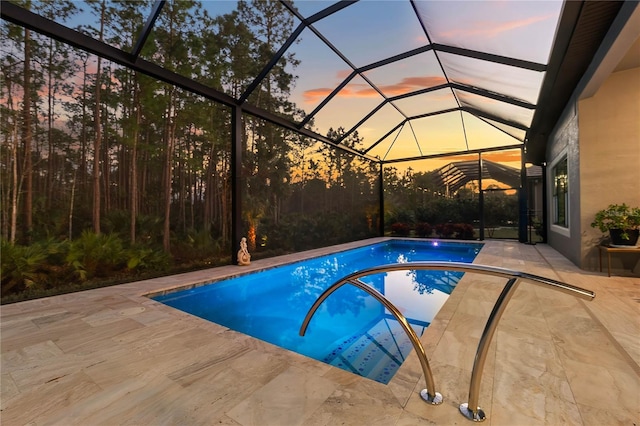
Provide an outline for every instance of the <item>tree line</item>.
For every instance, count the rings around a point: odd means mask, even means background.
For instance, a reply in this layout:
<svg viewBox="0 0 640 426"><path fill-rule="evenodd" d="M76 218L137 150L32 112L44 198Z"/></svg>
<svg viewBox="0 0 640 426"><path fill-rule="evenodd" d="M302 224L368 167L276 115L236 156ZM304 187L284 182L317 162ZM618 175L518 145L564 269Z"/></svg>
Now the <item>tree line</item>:
<svg viewBox="0 0 640 426"><path fill-rule="evenodd" d="M124 250L136 247L164 252L173 260L226 256L231 250L232 185L231 178L231 113L228 107L5 21L2 26L1 144L0 229L5 254L12 247L35 247L47 241L58 243L115 235ZM378 166L245 113L242 125L243 222L253 250L297 250L376 235L379 216L377 209ZM294 20L279 1L239 1L234 11L211 17L198 1L167 2L140 54L143 58L238 98L293 30ZM108 44L131 51L153 1L124 1L88 0L83 6L99 25L90 27L79 25L76 29ZM288 99L298 62L292 53L283 56L250 96L250 101L259 107L299 121L304 113ZM46 18L64 23L79 15L79 3L71 1L35 2L27 0L16 3ZM11 268L17 268L15 259L13 265L3 261L3 287ZM361 142L356 132L343 143L355 147ZM60 262L73 263L67 252ZM48 270L43 280L51 280L54 271ZM331 137L345 130L331 130Z"/></svg>

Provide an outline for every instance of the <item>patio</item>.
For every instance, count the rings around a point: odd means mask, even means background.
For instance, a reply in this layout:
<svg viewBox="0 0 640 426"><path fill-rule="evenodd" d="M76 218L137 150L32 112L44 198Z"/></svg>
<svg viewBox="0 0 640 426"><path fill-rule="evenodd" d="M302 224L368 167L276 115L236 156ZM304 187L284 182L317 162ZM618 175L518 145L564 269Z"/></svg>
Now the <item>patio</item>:
<svg viewBox="0 0 640 426"><path fill-rule="evenodd" d="M438 390L445 397L442 406L428 406L418 396L425 383L414 351L388 386L374 382L249 337L152 301L143 295L207 281L300 258L335 251L335 246L302 253L255 261L247 267L230 266L2 306L1 313L2 370L1 418L4 425L41 424L206 424L279 426L344 424L363 425L471 424L458 413L458 405L467 401L470 374L478 339L505 279L466 274L422 338ZM548 289L522 282L504 315L492 343L483 378L480 405L488 415L486 425L550 424L605 425L631 425L640 423L640 279L582 271L549 246L487 241L474 263L520 270L570 283L597 292L591 303ZM380 240L373 239L339 246L349 247Z"/></svg>

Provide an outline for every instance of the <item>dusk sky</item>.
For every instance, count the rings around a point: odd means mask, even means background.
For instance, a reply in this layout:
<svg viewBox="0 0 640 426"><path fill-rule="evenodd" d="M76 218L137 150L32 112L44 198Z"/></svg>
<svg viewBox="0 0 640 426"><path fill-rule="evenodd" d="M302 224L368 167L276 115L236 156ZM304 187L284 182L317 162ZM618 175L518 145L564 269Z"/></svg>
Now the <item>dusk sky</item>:
<svg viewBox="0 0 640 426"><path fill-rule="evenodd" d="M354 69L430 44L410 2L402 0L361 0L313 24L352 64L345 62L320 40L310 29L306 28L291 49L301 64L290 72L299 76L290 98L309 115ZM439 51L430 50L387 65L372 69L354 78L322 109L315 115L313 130L325 135L330 127L349 130L387 98L451 82L472 86L536 104L544 73L471 58ZM416 9L433 43L469 49L543 64L547 63L563 2L555 1L417 1ZM466 112L455 111L426 118L411 120L368 152L385 160L518 144L524 139L525 131L494 121L479 118ZM447 88L399 100L385 106L357 129L368 148L407 117L465 106L526 126L531 124L533 110L459 90ZM294 2L303 16L311 16L335 2L329 1L305 0ZM204 8L213 16L228 13L236 7L236 1L202 1ZM82 20L97 19L84 13ZM296 17L294 27L300 23Z"/></svg>

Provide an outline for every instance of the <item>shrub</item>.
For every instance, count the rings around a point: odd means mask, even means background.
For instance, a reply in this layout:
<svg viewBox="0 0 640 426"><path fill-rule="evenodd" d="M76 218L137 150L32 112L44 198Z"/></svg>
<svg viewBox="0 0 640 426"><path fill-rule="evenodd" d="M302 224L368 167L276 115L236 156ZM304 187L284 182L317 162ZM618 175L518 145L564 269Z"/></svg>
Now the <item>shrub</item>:
<svg viewBox="0 0 640 426"><path fill-rule="evenodd" d="M415 225L415 232L417 236L422 237L427 237L431 236L433 229L433 227L428 223L424 222L420 222Z"/></svg>
<svg viewBox="0 0 640 426"><path fill-rule="evenodd" d="M473 225L465 223L443 223L435 226L435 231L438 236L442 238L453 238L458 239L469 240L474 239L474 230Z"/></svg>
<svg viewBox="0 0 640 426"><path fill-rule="evenodd" d="M465 223L458 223L453 225L454 233L455 233L454 238L458 239L469 240L474 239L474 229L473 225Z"/></svg>
<svg viewBox="0 0 640 426"><path fill-rule="evenodd" d="M410 225L406 223L398 222L391 225L391 229L392 235L399 236L409 236L411 229Z"/></svg>
<svg viewBox="0 0 640 426"><path fill-rule="evenodd" d="M123 269L126 263L126 253L123 248L121 240L115 235L96 234L90 231L83 231L81 237L77 240L71 243L66 259L67 263L72 267L80 280L90 279L97 276L105 276L114 271L119 269Z"/></svg>
<svg viewBox="0 0 640 426"><path fill-rule="evenodd" d="M435 226L434 229L439 238L449 238L453 235L454 231L453 224L449 223L440 223Z"/></svg>
<svg viewBox="0 0 640 426"><path fill-rule="evenodd" d="M166 253L162 250L157 250L141 245L137 245L126 250L127 263L127 267L129 270L140 271L151 271L166 272L171 264L171 256Z"/></svg>
<svg viewBox="0 0 640 426"><path fill-rule="evenodd" d="M402 210L391 210L385 212L385 225L390 226L393 224L398 223L412 224L415 222L414 213L413 211L401 209Z"/></svg>
<svg viewBox="0 0 640 426"><path fill-rule="evenodd" d="M46 283L47 276L41 266L47 258L47 253L46 248L39 244L28 246L13 245L3 239L1 243L0 249L2 253L0 267L1 285L2 293L5 294L9 292L22 291L30 287L38 286Z"/></svg>

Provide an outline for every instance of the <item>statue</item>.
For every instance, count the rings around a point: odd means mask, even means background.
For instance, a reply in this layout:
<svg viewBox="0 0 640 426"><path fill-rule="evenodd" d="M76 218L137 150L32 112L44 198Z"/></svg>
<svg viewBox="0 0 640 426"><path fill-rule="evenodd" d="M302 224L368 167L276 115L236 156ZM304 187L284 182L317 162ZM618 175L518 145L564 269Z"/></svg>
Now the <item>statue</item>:
<svg viewBox="0 0 640 426"><path fill-rule="evenodd" d="M242 266L250 264L250 260L251 256L248 251L246 237L242 237L240 244L240 249L238 252L237 257L238 265Z"/></svg>

